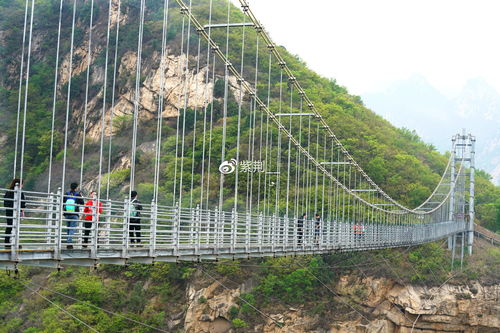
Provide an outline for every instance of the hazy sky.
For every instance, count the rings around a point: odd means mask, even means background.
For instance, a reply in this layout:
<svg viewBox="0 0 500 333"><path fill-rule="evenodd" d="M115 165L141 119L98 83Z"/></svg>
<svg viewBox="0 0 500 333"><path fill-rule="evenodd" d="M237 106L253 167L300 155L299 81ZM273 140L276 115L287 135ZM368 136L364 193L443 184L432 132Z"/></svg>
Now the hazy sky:
<svg viewBox="0 0 500 333"><path fill-rule="evenodd" d="M250 6L276 43L283 45L291 52L300 56L314 70L324 76L337 79L338 83L347 87L351 93L360 95L364 93L382 90L391 82L408 78L415 73L423 74L438 90L451 96L456 94L468 78L483 77L500 92L500 18L500 1L495 0L308 0L249 0Z"/></svg>

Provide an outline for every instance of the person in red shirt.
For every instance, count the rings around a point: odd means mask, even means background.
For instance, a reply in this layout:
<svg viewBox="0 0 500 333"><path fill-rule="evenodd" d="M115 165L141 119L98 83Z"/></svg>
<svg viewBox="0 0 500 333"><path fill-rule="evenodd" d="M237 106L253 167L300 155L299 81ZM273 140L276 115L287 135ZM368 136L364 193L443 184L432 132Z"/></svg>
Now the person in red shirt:
<svg viewBox="0 0 500 333"><path fill-rule="evenodd" d="M84 231L83 244L84 242L83 248L86 248L89 240L93 222L99 222L99 216L102 212L102 203L97 200L97 193L94 191L90 191L90 199L86 203L83 211L84 215Z"/></svg>

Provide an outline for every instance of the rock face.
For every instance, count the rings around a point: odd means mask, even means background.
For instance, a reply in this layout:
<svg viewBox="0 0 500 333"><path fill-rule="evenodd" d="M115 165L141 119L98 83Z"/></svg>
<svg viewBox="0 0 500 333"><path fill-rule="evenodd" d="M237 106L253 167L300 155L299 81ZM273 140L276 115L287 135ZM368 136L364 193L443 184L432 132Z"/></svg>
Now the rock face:
<svg viewBox="0 0 500 333"><path fill-rule="evenodd" d="M500 285L483 286L478 283L468 286L458 286L446 284L440 287L403 286L393 281L382 278L342 276L333 289L343 298L335 297L338 301L352 304L352 313L342 318L321 318L317 315L312 317L304 307L292 308L278 314L272 314L254 327L253 331L269 333L298 332L363 333L418 333L444 332L487 333L500 332ZM206 288L195 290L193 286L188 289L189 304L184 321L185 332L235 332L230 323L230 308L236 307L241 288L229 290L224 289L215 282ZM275 322L281 323L280 328ZM363 314L364 318L355 311Z"/></svg>
<svg viewBox="0 0 500 333"><path fill-rule="evenodd" d="M240 294L239 289L231 290L224 290L216 281L206 288L196 290L192 287L188 288L188 298L190 303L185 316L184 327L186 333L220 333L229 332L231 328L229 311L233 306L238 307L236 303Z"/></svg>

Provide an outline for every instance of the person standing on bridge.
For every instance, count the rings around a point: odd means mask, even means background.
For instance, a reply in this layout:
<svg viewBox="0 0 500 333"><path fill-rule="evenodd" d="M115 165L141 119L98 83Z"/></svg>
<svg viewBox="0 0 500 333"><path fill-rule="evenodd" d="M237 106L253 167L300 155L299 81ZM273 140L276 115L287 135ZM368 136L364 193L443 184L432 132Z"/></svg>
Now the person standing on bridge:
<svg viewBox="0 0 500 333"><path fill-rule="evenodd" d="M85 206L83 211L84 215L84 231L83 244L84 242L83 248L87 248L87 244L90 237L89 237L92 227L92 223L95 222L95 223L99 222L99 216L102 212L102 203L97 200L97 195L96 191L91 191L90 195L90 199L85 203ZM97 224L96 227L97 230Z"/></svg>
<svg viewBox="0 0 500 333"><path fill-rule="evenodd" d="M307 216L304 212L301 217L298 218L297 223L297 241L298 245L300 245L302 244L304 229L304 222L307 218Z"/></svg>
<svg viewBox="0 0 500 333"><path fill-rule="evenodd" d="M67 244L68 242L67 248L72 249L73 238L71 237L75 234L78 224L80 209L84 204L84 201L82 197L81 193L78 192L78 184L73 182L70 186L70 191L66 192L63 200L64 216L66 220L67 224Z"/></svg>
<svg viewBox="0 0 500 333"><path fill-rule="evenodd" d="M15 188L17 184L22 189L22 181L18 178L14 178L9 186L9 190L5 192L4 199L4 203L7 226L5 230L5 248L7 249L11 248L10 240L12 231L13 219L15 202L14 204ZM21 192L21 216L25 215L23 210L26 206L26 203L24 193Z"/></svg>
<svg viewBox="0 0 500 333"><path fill-rule="evenodd" d="M143 208L140 202L137 198L138 194L136 191L131 191L131 199L129 203L128 211L129 223L129 234L130 242L132 243L141 244L141 226L140 224L141 220L140 218L141 214L140 212Z"/></svg>
<svg viewBox="0 0 500 333"><path fill-rule="evenodd" d="M319 245L320 238L321 220L319 213L317 213L315 214L314 225L314 241L315 245Z"/></svg>

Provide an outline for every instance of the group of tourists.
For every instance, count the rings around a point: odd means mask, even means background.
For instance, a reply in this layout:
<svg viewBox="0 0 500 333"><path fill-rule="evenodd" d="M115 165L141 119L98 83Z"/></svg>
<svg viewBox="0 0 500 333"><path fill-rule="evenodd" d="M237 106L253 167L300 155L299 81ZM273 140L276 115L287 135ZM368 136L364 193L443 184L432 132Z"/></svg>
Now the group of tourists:
<svg viewBox="0 0 500 333"><path fill-rule="evenodd" d="M297 244L299 245L303 244L305 223L309 220L307 218L307 214L304 213L298 218L297 223ZM321 217L319 213L316 213L312 221L312 227L314 231L313 241L315 245L319 245L321 230ZM365 227L363 222L357 222L353 224L353 232L355 241L360 241L364 238L365 232Z"/></svg>
<svg viewBox="0 0 500 333"><path fill-rule="evenodd" d="M100 217L103 211L102 204L98 199L97 191L91 190L87 199L86 203L84 197L80 191L78 183L71 183L69 191L65 192L63 198L63 213L66 224L66 245L68 249L73 249L74 240L74 236L79 227L81 220L83 224L82 248L87 248L90 240L93 223L99 223ZM15 215L15 198L16 186L18 186L21 197L20 199L19 216L24 218L24 211L26 207L26 199L22 190L22 179L14 178L4 196L4 206L7 226L5 230L5 248L11 248L11 242L12 227ZM138 198L138 193L132 190L126 213L129 224L129 237L130 243L140 245L141 241L141 212L143 208Z"/></svg>
<svg viewBox="0 0 500 333"><path fill-rule="evenodd" d="M307 215L305 212L297 221L297 244L301 245L303 243L304 231L305 224L303 224L307 222ZM319 213L315 213L313 221L312 219L314 231L314 244L319 245L320 236L321 224L321 218Z"/></svg>

